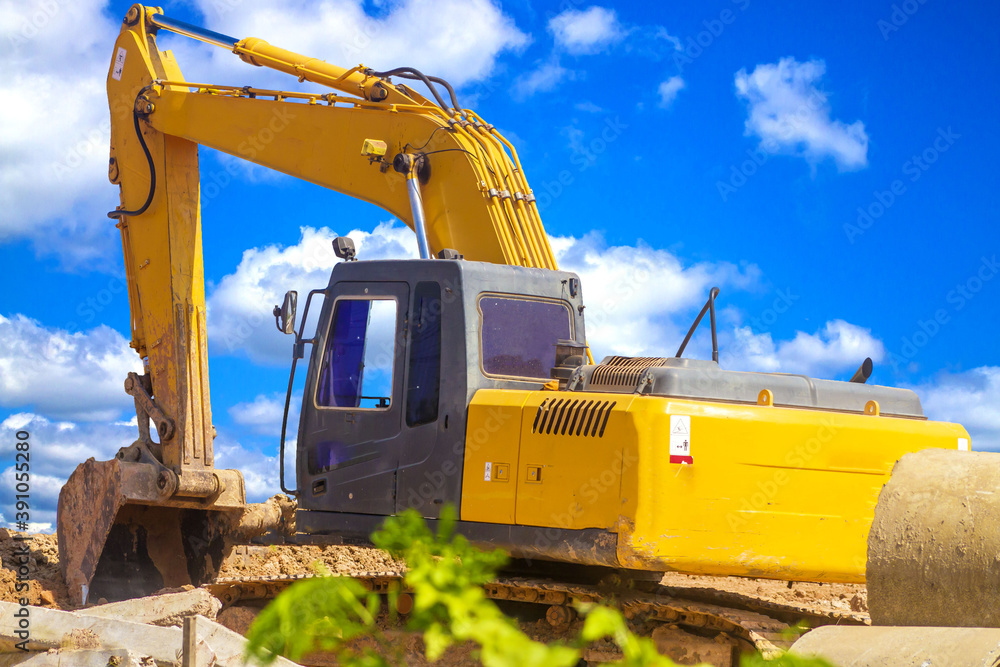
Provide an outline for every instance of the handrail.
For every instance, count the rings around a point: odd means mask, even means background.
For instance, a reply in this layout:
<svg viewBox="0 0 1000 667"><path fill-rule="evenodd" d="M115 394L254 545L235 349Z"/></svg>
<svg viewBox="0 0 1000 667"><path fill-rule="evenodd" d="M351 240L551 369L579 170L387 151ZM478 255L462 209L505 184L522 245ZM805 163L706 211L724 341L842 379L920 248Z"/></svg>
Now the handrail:
<svg viewBox="0 0 1000 667"><path fill-rule="evenodd" d="M713 354L713 361L718 362L719 358L719 350L718 346L715 309L715 299L718 295L720 291L718 287L713 287L710 291L708 299L686 335L676 354L676 358L681 358L684 351L687 345L706 312L706 310L710 312L710 320Z"/></svg>

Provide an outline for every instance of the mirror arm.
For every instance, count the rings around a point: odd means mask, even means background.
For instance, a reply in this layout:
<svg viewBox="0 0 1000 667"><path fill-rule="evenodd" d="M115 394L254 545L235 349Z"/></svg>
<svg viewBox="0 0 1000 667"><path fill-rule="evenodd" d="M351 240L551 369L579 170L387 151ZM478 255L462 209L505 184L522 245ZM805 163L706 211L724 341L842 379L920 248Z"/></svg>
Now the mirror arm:
<svg viewBox="0 0 1000 667"><path fill-rule="evenodd" d="M272 312L275 318L276 327L280 333L285 333L281 326L281 320L280 322L281 312L281 306L275 305Z"/></svg>

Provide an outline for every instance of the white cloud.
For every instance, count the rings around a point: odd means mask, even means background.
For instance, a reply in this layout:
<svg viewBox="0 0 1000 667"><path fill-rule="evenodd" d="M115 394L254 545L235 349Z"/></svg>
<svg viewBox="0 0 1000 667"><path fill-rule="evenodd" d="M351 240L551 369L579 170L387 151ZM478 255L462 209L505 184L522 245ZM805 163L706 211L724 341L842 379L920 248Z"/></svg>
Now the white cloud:
<svg viewBox="0 0 1000 667"><path fill-rule="evenodd" d="M1000 451L1000 366L985 366L965 372L957 373L942 373L933 380L914 388L921 397L925 413L931 419L962 424L971 434L974 449L981 450Z"/></svg>
<svg viewBox="0 0 1000 667"><path fill-rule="evenodd" d="M550 239L560 267L580 273L587 309L588 335L599 354L667 354L665 347L678 344L690 323L690 311L701 306L711 286L718 285L734 290L752 289L758 281L760 271L753 265L742 268L733 264L707 262L686 266L670 252L643 245L607 247L598 235L590 234L581 238L557 237ZM209 297L209 317L210 349L213 354L245 354L255 361L286 366L290 357L290 338L275 330L271 309L287 288L299 290L301 315L307 290L327 285L335 259L330 244L336 234L330 230L304 227L298 244L285 248L270 246L247 250L236 270L223 279ZM395 224L382 223L371 232L350 231L361 259L416 258L415 238L408 228ZM233 419L250 427L279 415L276 397L265 396L234 408ZM308 334L316 325L311 322L306 328Z"/></svg>
<svg viewBox="0 0 1000 667"><path fill-rule="evenodd" d="M658 88L658 92L660 99L659 103L661 107L666 108L670 106L676 98L678 94L685 86L685 82L681 76L676 75L661 83Z"/></svg>
<svg viewBox="0 0 1000 667"><path fill-rule="evenodd" d="M560 267L580 274L586 304L587 336L598 359L606 355L662 356L674 353L713 285L727 293L757 291L760 287L760 271L754 264L741 266L723 261L687 264L667 250L653 248L640 242L637 246L607 246L598 234L579 237L551 237L551 243ZM247 250L235 272L225 277L210 298L209 328L212 353L245 354L255 361L285 366L290 361L289 339L276 331L270 311L286 288L298 289L303 296L309 289L326 285L334 260L330 247L333 231L305 227L299 244L286 248L272 246ZM769 333L756 334L748 327L740 327L738 310L722 308L719 315L719 336L724 368L802 373L824 377L853 372L867 355L880 362L885 348L869 331L840 320L830 321L816 334L798 332L792 340L774 341ZM350 232L363 259L417 257L412 232L398 224L382 224L370 233L357 230ZM284 395L264 395L230 409L234 420L259 432L273 434L280 421ZM709 358L708 335L699 335L692 341L687 355ZM314 331L315 322L312 318L305 331Z"/></svg>
<svg viewBox="0 0 1000 667"><path fill-rule="evenodd" d="M266 454L258 448L249 448L224 436L219 436L214 443L215 464L218 469L235 469L240 471L244 478L248 502L261 502L280 492L278 457ZM295 440L293 436L286 441L286 484L294 488L295 472Z"/></svg>
<svg viewBox="0 0 1000 667"><path fill-rule="evenodd" d="M574 104L574 108L578 110L589 113L600 113L604 111L603 108L590 101L585 101Z"/></svg>
<svg viewBox="0 0 1000 667"><path fill-rule="evenodd" d="M111 460L120 448L130 445L138 435L133 422L122 422L111 424L87 423L57 423L32 413L16 413L0 422L0 460L13 461L16 431L24 429L30 433L31 452L35 454L31 459L31 517L34 531L51 532L55 527L58 495L64 483L79 464L92 456L99 461ZM214 442L215 460L217 468L234 468L244 473L248 502L259 502L279 492L277 457L268 455L258 448L246 447L222 434ZM15 517L14 497L6 493L0 500L0 525ZM288 482L294 481L294 461L295 443L293 435L288 445L286 455ZM14 469L12 465L0 471L0 487L8 489L15 488Z"/></svg>
<svg viewBox="0 0 1000 667"><path fill-rule="evenodd" d="M382 5L376 3L380 16L369 15L362 0L341 0L319 3L304 0L194 0L204 15L207 27L238 38L257 37L277 46L346 67L361 63L379 70L409 66L450 81L456 87L486 78L494 72L498 56L505 51L522 49L530 39L517 28L513 20L490 0L402 0ZM199 50L200 57L178 58L187 80L202 81L201 72L215 72L217 81L219 69L245 77L253 72L264 73L258 68L248 68L235 56L222 49L202 47L185 40L178 51ZM279 81L295 81L284 75Z"/></svg>
<svg viewBox="0 0 1000 667"><path fill-rule="evenodd" d="M117 254L118 232L104 214L118 205L118 189L107 181L110 131L105 83L122 16L111 16L107 0L5 0L0 8L0 58L5 68L0 83L0 205L5 214L0 221L0 243L28 238L39 253L55 253L66 266L102 267ZM339 0L319 4L298 0L198 0L208 27L240 37L256 36L278 45L349 67L362 63L381 69L407 65L447 79L458 87L491 76L500 53L525 47L529 38L490 0L401 0L381 9L377 18L367 14L362 0ZM223 83L265 83L294 89L300 86L293 77L249 66L229 52L160 31L160 47L175 50L181 68L189 80Z"/></svg>
<svg viewBox="0 0 1000 667"><path fill-rule="evenodd" d="M70 424L55 422L33 413L18 413L9 416L0 423L0 459L8 463L14 459L15 434L20 430L28 430L31 456L31 520L40 524L46 532L55 526L57 501L60 489L77 465L92 457L101 460L111 460L119 449L132 443L138 435L133 424L83 423ZM13 495L5 494L0 500L0 512L9 519L14 518ZM0 472L0 486L6 489L14 489L14 469L12 465Z"/></svg>
<svg viewBox="0 0 1000 667"><path fill-rule="evenodd" d="M251 402L239 403L229 408L229 413L236 423L248 427L256 433L273 436L279 436L284 409L285 393L269 395L259 395ZM301 394L293 393L289 408L287 437L292 437L298 422L298 414L302 398Z"/></svg>
<svg viewBox="0 0 1000 667"><path fill-rule="evenodd" d="M762 149L771 152L783 152L802 156L813 163L832 156L840 170L855 170L867 166L868 136L861 120L848 124L832 118L827 94L817 87L826 70L823 60L811 60L801 64L793 58L784 58L775 64L759 64L749 75L744 68L735 75L736 95L748 104L748 116L745 126L747 135L760 137Z"/></svg>
<svg viewBox="0 0 1000 667"><path fill-rule="evenodd" d="M655 39L662 39L668 41L673 47L675 51L681 51L685 50L679 37L670 34L663 26L657 26L654 33Z"/></svg>
<svg viewBox="0 0 1000 667"><path fill-rule="evenodd" d="M597 360L606 355L663 356L673 354L690 324L690 310L699 308L707 297L709 289L715 285L740 290L755 286L760 271L753 265L742 268L729 263L702 263L686 266L672 253L645 245L608 247L597 234L589 234L581 238L553 237L551 243L560 268L580 274L586 310L587 336Z"/></svg>
<svg viewBox="0 0 1000 667"><path fill-rule="evenodd" d="M869 330L841 320L828 321L815 335L798 331L793 339L774 342L770 333L754 333L749 326L736 327L730 349L723 349L720 354L723 365L738 364L744 369L771 372L799 373L815 377L838 379L836 374L853 373L866 357L871 357L876 364L885 358L885 346Z"/></svg>
<svg viewBox="0 0 1000 667"><path fill-rule="evenodd" d="M0 221L0 242L29 238L39 252L58 254L66 265L92 264L96 258L108 256L118 238L117 232L104 214L118 203L117 190L107 182L107 167L110 132L105 83L118 23L104 12L105 0L27 0L3 3L0 25L0 59L4 64L4 75L0 80L0 208L5 212Z"/></svg>
<svg viewBox="0 0 1000 667"><path fill-rule="evenodd" d="M545 92L553 89L566 78L571 80L576 77L573 71L563 67L560 63L558 57L554 55L547 60L541 63L534 69L522 75L515 80L512 89L514 97L519 100L525 99L539 92Z"/></svg>
<svg viewBox="0 0 1000 667"><path fill-rule="evenodd" d="M549 31L553 34L557 46L570 54L577 55L598 53L605 48L618 42L625 37L626 32L619 22L615 11L598 6L592 6L585 10L567 9L551 19L548 24Z"/></svg>
<svg viewBox="0 0 1000 667"><path fill-rule="evenodd" d="M125 339L116 330L103 326L81 333L74 333L48 328L22 315L15 315L8 319L0 314L0 406L17 409L29 408L50 417L92 421L116 419L134 403L124 391L123 384L128 371L142 372L142 364Z"/></svg>
<svg viewBox="0 0 1000 667"><path fill-rule="evenodd" d="M272 314L273 305L281 303L284 292L293 289L299 292L299 316L304 312L306 296L311 289L323 288L328 284L331 270L337 260L332 249L332 241L338 234L326 228L303 227L299 244L285 248L274 245L246 250L235 272L224 277L208 297L208 321L210 352L214 354L245 354L254 361L286 366L290 360L291 338L277 331ZM355 241L359 259L414 258L418 256L414 233L404 226L382 223L371 232L353 230L347 234ZM313 318L321 305L321 300L314 304L312 311Z"/></svg>

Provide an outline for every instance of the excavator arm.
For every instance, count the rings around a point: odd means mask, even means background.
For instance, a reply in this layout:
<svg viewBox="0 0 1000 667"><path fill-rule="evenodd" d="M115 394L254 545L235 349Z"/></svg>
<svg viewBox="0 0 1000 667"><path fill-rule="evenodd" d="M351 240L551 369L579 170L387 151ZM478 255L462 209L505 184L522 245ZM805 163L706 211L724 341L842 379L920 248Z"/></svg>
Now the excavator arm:
<svg viewBox="0 0 1000 667"><path fill-rule="evenodd" d="M88 461L76 470L60 494L58 522L61 561L70 589L111 599L127 588L132 592L200 582L217 570L225 545L271 529L291 530L289 505L246 506L242 475L236 470L215 470L212 442L215 436L209 397L206 313L201 232L198 144L206 146L380 206L416 230L421 256L428 257L450 247L476 261L557 269L532 193L511 144L472 111L461 108L449 84L407 67L380 74L362 66L346 69L278 48L254 38L238 40L169 19L159 9L133 5L124 20L107 80L111 122L110 182L120 185L121 206L109 214L121 234L131 313L132 346L144 361L144 375L130 374L124 386L135 401L140 437L110 462ZM335 91L307 93L186 82L171 52L158 49L155 35L165 29L229 49L248 64L275 69ZM406 85L393 83L389 76L422 81L436 100L429 100ZM151 437L150 421L156 426L158 442ZM438 84L446 89L450 104L440 95Z"/></svg>

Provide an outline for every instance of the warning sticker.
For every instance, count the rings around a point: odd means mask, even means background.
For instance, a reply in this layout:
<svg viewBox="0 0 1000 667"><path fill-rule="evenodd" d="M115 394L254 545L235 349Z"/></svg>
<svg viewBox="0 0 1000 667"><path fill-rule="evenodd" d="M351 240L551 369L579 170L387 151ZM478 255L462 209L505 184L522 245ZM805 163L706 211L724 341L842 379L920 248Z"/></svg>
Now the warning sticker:
<svg viewBox="0 0 1000 667"><path fill-rule="evenodd" d="M682 415L670 415L670 453L669 463L685 464L693 464L693 457L691 453L691 420L690 416Z"/></svg>
<svg viewBox="0 0 1000 667"><path fill-rule="evenodd" d="M491 481L492 473L492 462L485 462L485 470L484 481Z"/></svg>
<svg viewBox="0 0 1000 667"><path fill-rule="evenodd" d="M120 81L122 76L124 65L127 53L125 47L119 47L116 54L114 65L112 72L112 78L117 81Z"/></svg>

